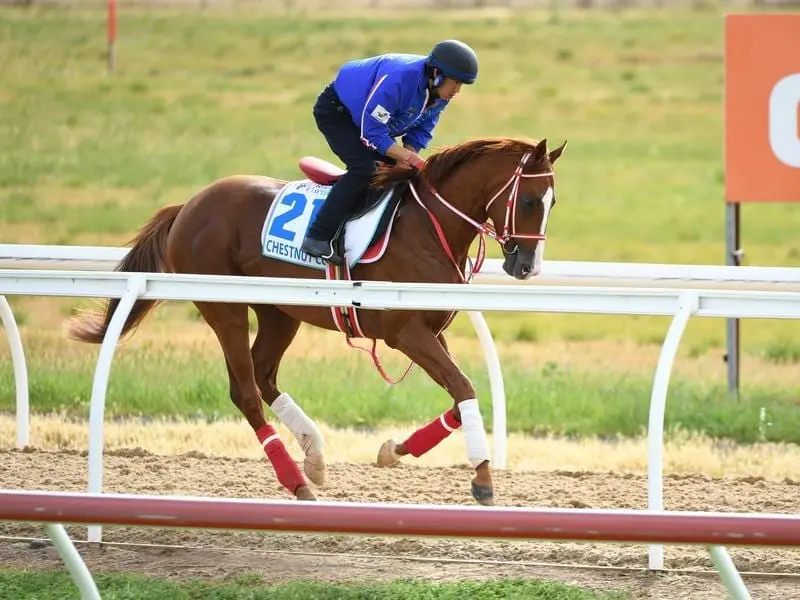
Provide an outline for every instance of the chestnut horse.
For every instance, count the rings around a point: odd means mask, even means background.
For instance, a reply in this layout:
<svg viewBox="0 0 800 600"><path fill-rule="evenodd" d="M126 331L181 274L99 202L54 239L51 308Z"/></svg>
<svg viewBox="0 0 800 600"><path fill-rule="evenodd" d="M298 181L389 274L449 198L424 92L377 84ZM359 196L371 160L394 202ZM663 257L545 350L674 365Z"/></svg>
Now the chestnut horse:
<svg viewBox="0 0 800 600"><path fill-rule="evenodd" d="M432 154L421 171L402 166L381 168L373 182L373 189L394 188L400 199L390 230L390 242L379 260L357 262L352 269L352 280L466 283L472 275L466 272L471 244L480 234L480 263L485 233L500 243L504 257L503 269L520 281L536 275L541 267L547 220L555 201L553 165L567 144L548 152L547 142L510 138L470 139ZM289 182L261 176L230 176L211 183L183 204L164 207L139 231L128 254L117 266L116 271L305 278L325 278L324 271L265 256L261 231L272 205ZM252 304L259 330L249 349L248 305L240 303L198 302L194 303L217 337L227 363L231 398L253 428L281 484L299 500L313 500L317 498L275 431L265 418L263 400L298 441L305 454L304 473L313 484L322 485L325 479L324 442L317 426L288 393L279 391L276 381L279 364L303 322L325 329L344 331L329 307ZM476 471L471 483L472 496L484 506L495 503L488 441L473 385L452 359L443 332L454 316L438 310L359 310L360 338L379 339L408 357L451 395L454 405L399 443L388 439L379 450L377 464L390 467L406 455L420 457L460 427L464 434L467 457ZM119 300L109 298L103 311L78 315L68 324L70 338L100 344ZM122 332L130 333L157 302L137 300Z"/></svg>

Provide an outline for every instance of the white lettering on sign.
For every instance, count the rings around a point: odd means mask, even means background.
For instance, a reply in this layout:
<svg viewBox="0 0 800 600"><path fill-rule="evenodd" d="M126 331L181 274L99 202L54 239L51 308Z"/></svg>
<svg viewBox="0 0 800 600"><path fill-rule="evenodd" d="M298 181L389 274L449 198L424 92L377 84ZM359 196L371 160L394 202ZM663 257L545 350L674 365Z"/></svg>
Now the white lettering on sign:
<svg viewBox="0 0 800 600"><path fill-rule="evenodd" d="M769 101L769 139L772 150L777 158L783 163L791 167L800 168L800 132L798 128L798 112L800 112L800 73L784 77L773 87Z"/></svg>

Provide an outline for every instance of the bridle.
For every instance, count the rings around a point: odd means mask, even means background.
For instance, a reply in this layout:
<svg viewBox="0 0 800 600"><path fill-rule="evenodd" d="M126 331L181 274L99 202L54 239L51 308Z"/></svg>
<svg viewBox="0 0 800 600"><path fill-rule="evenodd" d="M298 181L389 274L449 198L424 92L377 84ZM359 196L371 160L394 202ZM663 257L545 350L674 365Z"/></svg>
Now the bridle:
<svg viewBox="0 0 800 600"><path fill-rule="evenodd" d="M451 204L429 183L425 182L431 194L443 204L451 212L477 229L480 236L478 253L476 260L468 278L464 276L454 257L444 236L443 230L434 215L422 202L413 184L409 180L409 186L415 199L427 212L433 223L445 252L456 267L463 282L467 282L478 272L482 265L485 257L485 236L489 236L500 244L506 254L512 254L517 251L516 243L514 248L509 250L507 246L508 242L520 239L546 240L546 233L518 233L515 228L517 205L521 180L525 178L554 177L554 171L530 174L523 173L524 168L531 156L532 152L526 152L521 158L519 163L509 179L487 203L484 209L487 213L494 202L509 188L509 193L506 202L506 208L502 234L498 234L495 227L487 221L483 223L479 223Z"/></svg>

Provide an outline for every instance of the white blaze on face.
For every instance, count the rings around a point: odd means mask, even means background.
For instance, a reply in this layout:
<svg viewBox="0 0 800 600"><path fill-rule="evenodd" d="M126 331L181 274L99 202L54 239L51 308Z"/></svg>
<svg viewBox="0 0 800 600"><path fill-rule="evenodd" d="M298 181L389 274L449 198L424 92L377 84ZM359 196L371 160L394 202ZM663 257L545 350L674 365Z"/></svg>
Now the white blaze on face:
<svg viewBox="0 0 800 600"><path fill-rule="evenodd" d="M542 198L543 208L543 216L540 228L539 235L545 235L547 223L554 199L554 191L551 185L547 190ZM531 276L537 276L541 271L544 253L545 244L545 240L540 240L537 244L535 252L534 261Z"/></svg>

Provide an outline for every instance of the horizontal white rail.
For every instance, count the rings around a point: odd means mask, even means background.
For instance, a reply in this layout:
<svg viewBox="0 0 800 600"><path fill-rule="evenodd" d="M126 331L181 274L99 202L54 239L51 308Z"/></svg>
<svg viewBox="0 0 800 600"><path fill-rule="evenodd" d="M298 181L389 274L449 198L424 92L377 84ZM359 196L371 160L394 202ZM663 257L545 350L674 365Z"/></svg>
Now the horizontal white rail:
<svg viewBox="0 0 800 600"><path fill-rule="evenodd" d="M536 288L495 284L450 284L359 281L333 281L280 278L171 274L64 271L23 271L0 269L0 294L75 297L124 297L132 275L142 278L144 287L139 299L259 303L285 305L348 306L371 309L543 312L672 316L678 311L680 297L686 290L674 289L551 286ZM698 298L697 316L800 319L800 293L706 289L692 289Z"/></svg>
<svg viewBox="0 0 800 600"><path fill-rule="evenodd" d="M544 260L541 275L524 282L531 284L574 281L583 284L588 280L607 283L637 280L648 282L648 286L666 284L699 284L706 283L740 285L773 284L785 286L800 286L800 267L728 266L649 263L620 263L593 261L562 261ZM125 247L0 244L0 268L111 270L130 250ZM492 279L498 278L509 283L518 283L502 271L500 259L487 259L477 278Z"/></svg>

